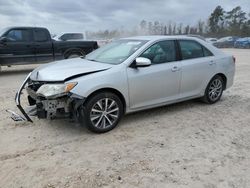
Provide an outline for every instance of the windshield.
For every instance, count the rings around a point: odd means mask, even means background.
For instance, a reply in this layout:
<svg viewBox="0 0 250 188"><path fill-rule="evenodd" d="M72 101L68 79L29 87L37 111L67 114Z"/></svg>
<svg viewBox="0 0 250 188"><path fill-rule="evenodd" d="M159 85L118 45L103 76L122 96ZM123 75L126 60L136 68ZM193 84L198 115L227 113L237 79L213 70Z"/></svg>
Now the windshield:
<svg viewBox="0 0 250 188"><path fill-rule="evenodd" d="M108 44L98 49L87 55L85 59L98 62L112 64L119 64L123 62L124 61L135 52L143 45L148 41L142 40L137 40L121 39Z"/></svg>

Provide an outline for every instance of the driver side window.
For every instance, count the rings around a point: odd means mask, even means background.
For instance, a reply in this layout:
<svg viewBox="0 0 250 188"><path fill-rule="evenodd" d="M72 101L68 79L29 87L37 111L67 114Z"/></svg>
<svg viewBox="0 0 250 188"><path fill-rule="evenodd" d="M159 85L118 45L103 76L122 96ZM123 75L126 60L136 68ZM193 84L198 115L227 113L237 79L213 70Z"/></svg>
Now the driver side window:
<svg viewBox="0 0 250 188"><path fill-rule="evenodd" d="M6 38L10 41L17 42L24 42L31 41L31 38L32 34L30 30L22 29L14 29L10 31L9 31L7 35L6 34Z"/></svg>
<svg viewBox="0 0 250 188"><path fill-rule="evenodd" d="M142 57L150 59L152 64L156 64L165 63L169 62L176 61L176 55L175 42L170 40L166 40L168 41L162 41L158 42L147 49L140 57Z"/></svg>

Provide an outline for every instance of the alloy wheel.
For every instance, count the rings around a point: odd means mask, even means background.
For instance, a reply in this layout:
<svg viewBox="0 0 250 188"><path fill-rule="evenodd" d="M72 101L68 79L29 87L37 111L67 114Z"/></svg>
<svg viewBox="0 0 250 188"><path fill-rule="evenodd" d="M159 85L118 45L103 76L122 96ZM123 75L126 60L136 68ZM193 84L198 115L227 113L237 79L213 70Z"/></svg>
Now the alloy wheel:
<svg viewBox="0 0 250 188"><path fill-rule="evenodd" d="M208 94L209 98L211 101L215 101L219 98L220 98L221 95L223 90L222 85L223 87L222 81L219 79L214 79L211 83L208 90Z"/></svg>
<svg viewBox="0 0 250 188"><path fill-rule="evenodd" d="M105 129L111 127L117 120L119 116L119 109L118 105L116 101L110 98L102 98L95 103L91 109L90 116L91 123L97 128L101 129Z"/></svg>

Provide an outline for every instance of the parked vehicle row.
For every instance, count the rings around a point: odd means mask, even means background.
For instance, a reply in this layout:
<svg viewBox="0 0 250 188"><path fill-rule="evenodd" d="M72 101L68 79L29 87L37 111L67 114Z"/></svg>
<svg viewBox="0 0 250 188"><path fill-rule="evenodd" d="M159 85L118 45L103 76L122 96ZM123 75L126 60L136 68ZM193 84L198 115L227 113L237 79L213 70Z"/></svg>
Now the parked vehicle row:
<svg viewBox="0 0 250 188"><path fill-rule="evenodd" d="M236 48L250 48L250 37L244 37L246 38L241 38L235 41L234 46Z"/></svg>
<svg viewBox="0 0 250 188"><path fill-rule="evenodd" d="M221 38L212 44L215 46L219 48L233 48L234 46L235 41L239 39L239 37L233 36L227 36L229 37L225 37Z"/></svg>
<svg viewBox="0 0 250 188"><path fill-rule="evenodd" d="M57 41L52 39L50 33L46 28L36 27L11 27L0 31L0 67L5 66L21 64L37 63L50 62L55 60L66 59L78 56L84 56L99 47L96 41Z"/></svg>
<svg viewBox="0 0 250 188"><path fill-rule="evenodd" d="M227 36L229 37L224 37L219 39L215 38L206 38L206 41L213 44L215 46L219 48L250 48L250 37L238 38L240 37L232 36Z"/></svg>

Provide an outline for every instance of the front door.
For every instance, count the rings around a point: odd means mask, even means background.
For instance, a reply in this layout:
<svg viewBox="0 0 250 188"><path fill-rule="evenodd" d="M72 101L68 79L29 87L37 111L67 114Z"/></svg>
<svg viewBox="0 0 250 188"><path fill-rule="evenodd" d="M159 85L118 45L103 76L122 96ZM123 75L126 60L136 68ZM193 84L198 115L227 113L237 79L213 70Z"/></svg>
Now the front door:
<svg viewBox="0 0 250 188"><path fill-rule="evenodd" d="M21 63L34 62L35 60L35 52L33 42L33 34L31 29L12 29L4 36L8 39L7 40L4 44L2 44L1 50L1 54L3 61L4 62L1 62L2 65L7 64L5 65L12 64L17 64Z"/></svg>
<svg viewBox="0 0 250 188"><path fill-rule="evenodd" d="M130 106L131 109L135 109L144 107L148 107L160 104L178 98L180 85L181 73L181 67L180 63L177 59L175 44L175 41L171 40L167 40L165 41L161 41L156 43L150 47L143 53L139 56L150 59L152 64L148 67L134 68L128 67L127 71L129 88Z"/></svg>

